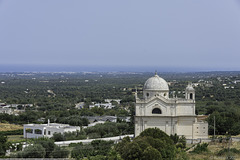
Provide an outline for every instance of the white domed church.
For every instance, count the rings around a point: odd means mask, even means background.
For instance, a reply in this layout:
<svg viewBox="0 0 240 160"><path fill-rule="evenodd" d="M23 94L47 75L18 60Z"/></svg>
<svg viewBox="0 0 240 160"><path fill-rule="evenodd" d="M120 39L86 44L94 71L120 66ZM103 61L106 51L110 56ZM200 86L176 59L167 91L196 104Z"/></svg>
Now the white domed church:
<svg viewBox="0 0 240 160"><path fill-rule="evenodd" d="M169 90L168 83L162 78L156 74L147 80L144 85L143 90L143 99L138 98L136 91L136 104L135 127L135 136L137 136L143 131L148 128L153 128L157 127L169 135L173 135L176 134L180 136L184 136L188 139L208 138L208 123L204 121L203 117L195 114L195 91L191 84L188 84L185 91L185 98L176 98L178 97L169 98Z"/></svg>

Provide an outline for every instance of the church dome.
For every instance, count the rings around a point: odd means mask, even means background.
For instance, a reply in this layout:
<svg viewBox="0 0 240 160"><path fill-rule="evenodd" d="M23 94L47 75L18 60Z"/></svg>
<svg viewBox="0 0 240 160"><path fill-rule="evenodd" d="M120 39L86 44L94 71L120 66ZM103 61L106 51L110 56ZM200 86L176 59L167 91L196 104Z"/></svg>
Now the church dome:
<svg viewBox="0 0 240 160"><path fill-rule="evenodd" d="M169 89L167 82L162 78L160 77L156 74L156 75L148 79L145 83L143 89L146 90L162 91L168 91Z"/></svg>

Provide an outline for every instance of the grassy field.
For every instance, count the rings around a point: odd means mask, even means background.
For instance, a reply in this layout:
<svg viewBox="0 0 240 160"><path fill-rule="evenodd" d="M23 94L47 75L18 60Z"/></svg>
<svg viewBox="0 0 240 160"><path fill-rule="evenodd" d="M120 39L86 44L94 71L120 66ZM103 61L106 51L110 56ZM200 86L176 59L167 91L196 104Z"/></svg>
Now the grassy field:
<svg viewBox="0 0 240 160"><path fill-rule="evenodd" d="M4 123L0 123L0 131L9 131L23 129L23 126L19 125Z"/></svg>
<svg viewBox="0 0 240 160"><path fill-rule="evenodd" d="M22 135L9 135L7 136L8 138L8 142L21 142L26 141L26 139L22 137L24 136Z"/></svg>
<svg viewBox="0 0 240 160"><path fill-rule="evenodd" d="M217 153L221 150L225 148L226 149L231 148L235 148L239 150L240 148L240 142L233 142L231 143L209 143L208 148L209 152L205 152L201 154L189 153L187 154L191 160L213 160L211 159L219 160L226 159L227 155L219 156L217 156ZM240 154L236 154L230 153L230 156L235 157L231 159L237 160L240 160Z"/></svg>

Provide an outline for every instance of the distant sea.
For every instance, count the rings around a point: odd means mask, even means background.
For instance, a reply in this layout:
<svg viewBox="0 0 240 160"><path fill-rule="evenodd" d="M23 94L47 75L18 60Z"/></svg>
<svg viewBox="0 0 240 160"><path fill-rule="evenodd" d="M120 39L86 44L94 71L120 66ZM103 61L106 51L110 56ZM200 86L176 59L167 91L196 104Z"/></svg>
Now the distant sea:
<svg viewBox="0 0 240 160"><path fill-rule="evenodd" d="M151 66L72 66L52 65L0 65L0 72L156 72L154 71L161 72L197 72L218 71L236 71L238 70L230 69L204 68L184 67L171 67Z"/></svg>

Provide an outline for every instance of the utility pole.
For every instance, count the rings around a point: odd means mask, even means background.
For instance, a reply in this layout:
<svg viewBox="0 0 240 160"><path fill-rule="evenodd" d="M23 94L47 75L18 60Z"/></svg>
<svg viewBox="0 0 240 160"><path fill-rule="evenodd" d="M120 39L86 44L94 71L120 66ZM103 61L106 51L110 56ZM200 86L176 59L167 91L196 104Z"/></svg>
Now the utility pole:
<svg viewBox="0 0 240 160"><path fill-rule="evenodd" d="M214 118L214 142L215 140L215 126L216 128L215 119L215 115Z"/></svg>
<svg viewBox="0 0 240 160"><path fill-rule="evenodd" d="M230 147L232 140L231 136L230 134L228 145L228 153L226 159L233 158L230 154Z"/></svg>

